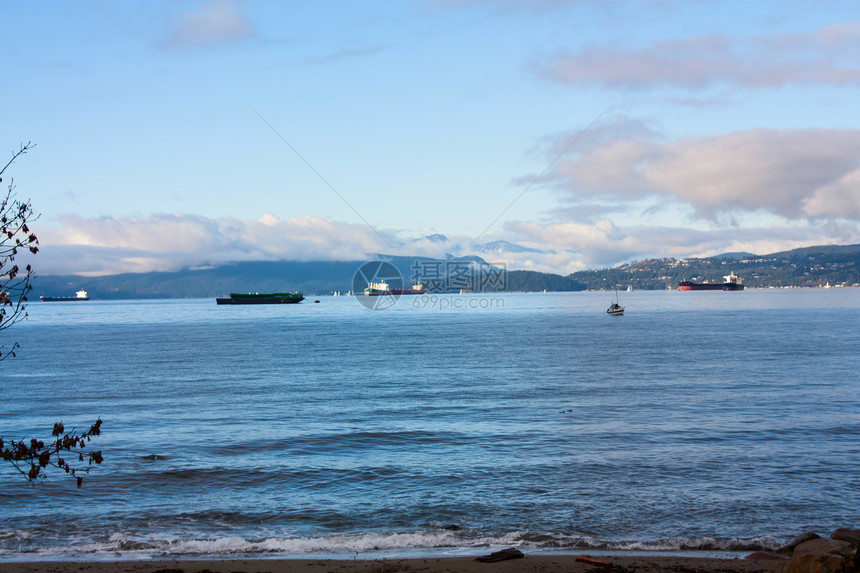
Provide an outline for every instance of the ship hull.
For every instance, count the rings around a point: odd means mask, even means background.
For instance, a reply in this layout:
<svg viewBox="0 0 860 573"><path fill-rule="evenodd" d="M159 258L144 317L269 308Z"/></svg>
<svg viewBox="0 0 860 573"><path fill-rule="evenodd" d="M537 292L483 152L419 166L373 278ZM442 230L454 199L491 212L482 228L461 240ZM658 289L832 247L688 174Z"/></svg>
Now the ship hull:
<svg viewBox="0 0 860 573"><path fill-rule="evenodd" d="M243 294L231 293L230 298L216 298L216 304L221 305L241 305L264 304L296 304L305 299L301 293L284 293L262 294Z"/></svg>
<svg viewBox="0 0 860 573"><path fill-rule="evenodd" d="M426 290L422 289L418 290L409 288L411 289L392 289L388 292L393 295L415 295L424 294Z"/></svg>
<svg viewBox="0 0 860 573"><path fill-rule="evenodd" d="M726 291L739 291L744 289L744 285L740 284L703 283L695 283L687 281L681 281L679 284L679 290L684 291L705 291L709 290Z"/></svg>
<svg viewBox="0 0 860 573"><path fill-rule="evenodd" d="M87 301L90 299L87 297L59 297L41 296L40 300L44 302L68 302L83 301Z"/></svg>
<svg viewBox="0 0 860 573"><path fill-rule="evenodd" d="M390 291L386 290L369 289L365 289L364 294L364 296L384 296L390 294Z"/></svg>

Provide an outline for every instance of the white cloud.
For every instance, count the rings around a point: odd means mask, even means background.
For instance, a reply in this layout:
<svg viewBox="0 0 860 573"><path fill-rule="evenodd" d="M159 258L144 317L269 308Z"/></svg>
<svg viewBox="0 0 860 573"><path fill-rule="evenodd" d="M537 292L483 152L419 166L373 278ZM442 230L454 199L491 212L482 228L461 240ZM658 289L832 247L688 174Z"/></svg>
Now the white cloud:
<svg viewBox="0 0 860 573"><path fill-rule="evenodd" d="M218 264L235 261L264 260L364 260L368 253L382 251L385 245L376 233L366 225L343 223L320 217L304 216L281 220L269 213L251 222L228 218L211 219L197 215L177 214L158 214L142 218L101 217L95 218L68 216L60 219L61 227L41 229L38 233L42 247L36 264L41 274L85 273L90 274L106 274L173 270L191 265Z"/></svg>
<svg viewBox="0 0 860 573"><path fill-rule="evenodd" d="M812 195L804 199L803 212L810 217L830 216L834 213L841 213L843 218L849 219L860 220L860 168L846 175L832 184L818 188Z"/></svg>
<svg viewBox="0 0 860 573"><path fill-rule="evenodd" d="M708 216L727 208L750 210L763 209L791 218L804 216L804 202L821 189L832 186L860 167L860 130L767 130L759 129L700 138L686 138L665 144L642 171L654 188L671 193L695 207L699 213ZM817 216L844 217L846 212L840 205L822 205Z"/></svg>
<svg viewBox="0 0 860 573"><path fill-rule="evenodd" d="M240 2L236 0L212 0L201 6L198 10L186 12L179 16L172 29L169 38L163 43L163 47L174 48L203 47L244 40L255 36L254 26L237 10Z"/></svg>
<svg viewBox="0 0 860 573"><path fill-rule="evenodd" d="M778 34L737 39L721 36L700 37L659 42L636 49L620 49L606 45L590 44L575 52L560 51L541 62L534 63L533 68L539 76L551 81L574 84L596 84L614 88L643 89L666 86L688 89L704 89L719 84L765 87L814 84L843 85L860 85L860 59L857 46L860 35L860 22L848 22L828 26L807 34Z"/></svg>
<svg viewBox="0 0 860 573"><path fill-rule="evenodd" d="M860 208L857 173L860 168L860 130L840 130L822 129L788 130L755 129L701 137L687 137L669 141L645 134L627 138L621 133L617 139L603 139L569 160L560 162L547 179L563 190L567 199L572 203L615 202L616 209L622 204L662 197L688 205L697 216L714 220L723 215L735 213L771 213L790 219L809 217L860 219Z"/></svg>
<svg viewBox="0 0 860 573"><path fill-rule="evenodd" d="M257 220L262 224L266 226L274 226L278 224L280 220L277 216L270 213L265 213Z"/></svg>

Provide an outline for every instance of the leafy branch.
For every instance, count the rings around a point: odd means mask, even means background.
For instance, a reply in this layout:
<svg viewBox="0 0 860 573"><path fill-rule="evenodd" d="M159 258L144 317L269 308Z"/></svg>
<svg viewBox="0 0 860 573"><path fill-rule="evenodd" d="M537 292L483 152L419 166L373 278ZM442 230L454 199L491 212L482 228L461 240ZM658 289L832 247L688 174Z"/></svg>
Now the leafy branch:
<svg viewBox="0 0 860 573"><path fill-rule="evenodd" d="M7 461L29 480L44 479L43 469L49 467L58 468L76 479L78 489L82 486L83 480L79 473L89 473L91 464L102 464L103 458L101 451L87 451L88 444L95 437L100 435L102 422L101 417L85 433L78 435L74 428L66 433L62 422L54 424L52 435L55 439L46 443L40 440L34 439L17 441L13 440L5 441L0 436L0 459ZM65 453L77 458L77 463L87 463L86 467L76 467L62 456Z"/></svg>

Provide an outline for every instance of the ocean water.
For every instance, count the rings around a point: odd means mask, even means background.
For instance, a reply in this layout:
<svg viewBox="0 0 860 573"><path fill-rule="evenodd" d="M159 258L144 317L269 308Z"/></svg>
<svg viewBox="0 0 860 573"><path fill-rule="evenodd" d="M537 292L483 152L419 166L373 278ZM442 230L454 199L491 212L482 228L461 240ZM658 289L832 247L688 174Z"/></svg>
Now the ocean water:
<svg viewBox="0 0 860 573"><path fill-rule="evenodd" d="M32 486L8 467L0 467L0 560L92 559L479 554L507 545L530 551L744 551L773 548L807 529L828 535L835 527L860 527L860 288L723 292L621 292L624 317L606 316L611 293L553 293L403 297L392 308L373 312L348 297L323 297L296 305L216 306L214 300L94 301L83 303L31 303L27 320L2 333L4 343L20 342L18 357L0 363L0 436L49 438L54 421L84 429L101 416L104 433L92 443L105 457L79 490L69 478L54 471L45 482Z"/></svg>

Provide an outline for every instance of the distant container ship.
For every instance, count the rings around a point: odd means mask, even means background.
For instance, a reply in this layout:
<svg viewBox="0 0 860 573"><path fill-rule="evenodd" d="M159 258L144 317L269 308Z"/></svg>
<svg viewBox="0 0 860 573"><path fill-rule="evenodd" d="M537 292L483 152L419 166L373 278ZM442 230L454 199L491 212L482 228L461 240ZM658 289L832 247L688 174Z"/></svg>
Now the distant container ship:
<svg viewBox="0 0 860 573"><path fill-rule="evenodd" d="M220 305L233 304L295 304L301 302L304 298L303 293L298 292L294 293L250 293L246 294L236 293L231 293L229 298L216 298L216 304Z"/></svg>
<svg viewBox="0 0 860 573"><path fill-rule="evenodd" d="M74 297L70 296L62 296L58 297L50 296L40 296L40 300L44 302L56 302L79 301L88 301L89 299L87 291L83 290L79 290Z"/></svg>
<svg viewBox="0 0 860 573"><path fill-rule="evenodd" d="M724 277L724 283L697 282L689 281L679 281L679 290L683 291L702 290L740 291L744 289L743 279L732 273Z"/></svg>
<svg viewBox="0 0 860 573"><path fill-rule="evenodd" d="M411 287L406 289L392 289L388 283L382 281L380 282L371 282L368 287L364 289L364 296L404 295L411 295L424 294L425 290L421 283L417 283Z"/></svg>

